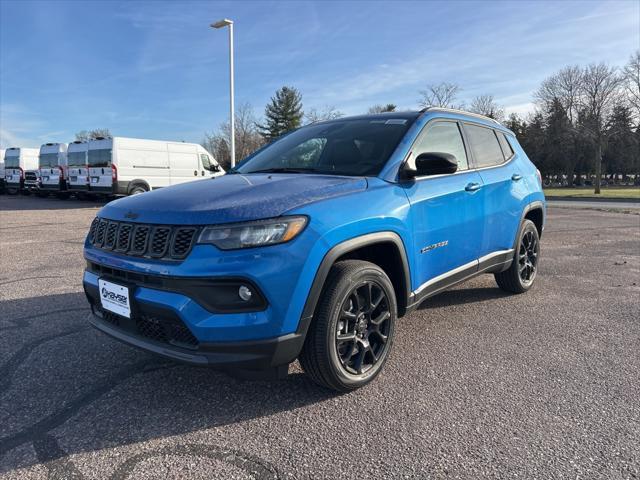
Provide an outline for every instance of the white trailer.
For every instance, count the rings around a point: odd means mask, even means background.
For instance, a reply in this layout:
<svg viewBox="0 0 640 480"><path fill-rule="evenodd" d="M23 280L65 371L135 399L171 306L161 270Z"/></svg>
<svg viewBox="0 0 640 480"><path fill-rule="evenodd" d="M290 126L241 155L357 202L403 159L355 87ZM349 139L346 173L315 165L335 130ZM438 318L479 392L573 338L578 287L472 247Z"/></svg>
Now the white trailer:
<svg viewBox="0 0 640 480"><path fill-rule="evenodd" d="M67 145L63 143L47 143L40 146L39 159L40 189L45 193L50 192L60 194L67 191L67 180L68 176L67 163Z"/></svg>
<svg viewBox="0 0 640 480"><path fill-rule="evenodd" d="M35 148L29 148L11 147L5 151L5 179L8 192L11 194L17 193L24 188L24 176L26 170L37 170L39 161L39 149Z"/></svg>
<svg viewBox="0 0 640 480"><path fill-rule="evenodd" d="M88 149L89 143L86 141L74 141L68 145L67 155L68 171L68 187L69 191L79 194L85 193L89 191L89 182Z"/></svg>
<svg viewBox="0 0 640 480"><path fill-rule="evenodd" d="M210 153L199 144L116 137L92 139L88 147L88 156L90 183L89 192L111 195L125 195L136 194L172 185L200 179L223 175L224 171Z"/></svg>

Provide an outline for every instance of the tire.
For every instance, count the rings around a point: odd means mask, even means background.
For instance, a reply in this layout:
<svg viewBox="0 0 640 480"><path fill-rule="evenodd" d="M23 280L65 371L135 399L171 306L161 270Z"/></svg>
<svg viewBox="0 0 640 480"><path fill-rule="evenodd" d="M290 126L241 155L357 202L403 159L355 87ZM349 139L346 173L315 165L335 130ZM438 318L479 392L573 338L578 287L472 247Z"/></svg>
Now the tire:
<svg viewBox="0 0 640 480"><path fill-rule="evenodd" d="M496 282L501 289L513 293L524 293L532 287L537 275L540 255L540 244L539 235L536 226L531 220L525 219L518 233L518 238L513 260L509 269L494 275Z"/></svg>
<svg viewBox="0 0 640 480"><path fill-rule="evenodd" d="M150 190L144 185L140 184L136 184L131 187L129 191L129 195L135 195L143 193L144 193Z"/></svg>
<svg viewBox="0 0 640 480"><path fill-rule="evenodd" d="M357 260L345 260L335 264L328 275L299 359L304 370L314 382L324 387L341 392L348 392L368 384L381 372L391 349L397 312L397 305L393 285L384 271L373 263Z"/></svg>

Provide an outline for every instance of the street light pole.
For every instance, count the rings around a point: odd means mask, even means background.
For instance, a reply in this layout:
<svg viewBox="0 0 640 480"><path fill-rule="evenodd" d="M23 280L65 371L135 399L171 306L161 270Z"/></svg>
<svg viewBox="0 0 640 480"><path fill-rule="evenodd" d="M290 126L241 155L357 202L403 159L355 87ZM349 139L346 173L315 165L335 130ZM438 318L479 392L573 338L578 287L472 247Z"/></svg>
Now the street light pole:
<svg viewBox="0 0 640 480"><path fill-rule="evenodd" d="M230 85L230 160L231 168L235 167L235 124L234 101L234 57L233 50L234 52L233 43L233 21L228 19L223 19L210 25L212 27L218 29L228 26L229 28L229 63Z"/></svg>

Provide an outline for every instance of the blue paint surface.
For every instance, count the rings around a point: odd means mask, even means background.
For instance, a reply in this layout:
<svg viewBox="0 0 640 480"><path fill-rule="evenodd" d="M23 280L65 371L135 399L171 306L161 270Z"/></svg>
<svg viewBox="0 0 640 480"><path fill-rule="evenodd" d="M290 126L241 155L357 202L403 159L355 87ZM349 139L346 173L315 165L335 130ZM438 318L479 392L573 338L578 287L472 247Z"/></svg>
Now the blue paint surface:
<svg viewBox="0 0 640 480"><path fill-rule="evenodd" d="M253 313L213 314L183 295L139 287L135 289L135 300L167 308L177 313L200 341L215 342L267 339L295 332L319 265L329 250L344 241L370 233L386 231L395 232L401 238L409 263L412 292L436 276L495 251L511 248L525 207L533 201L545 201L535 168L515 139L508 135L516 156L503 166L400 182L398 172L419 133L430 121L443 118L459 121L472 121L509 133L505 128L494 123L453 113L427 112L416 120L377 177L354 177L306 174L232 174L212 180L197 181L111 202L98 213L100 217L125 221L125 214L132 212L139 216L133 222L165 224L203 225L247 221L303 213L310 221L303 232L291 242L273 246L224 252L211 245L196 245L184 261L176 262L132 257L96 249L86 242L84 256L91 262L128 271L175 277L246 277L260 287L270 305L265 311ZM478 183L483 187L473 193L464 190L467 183ZM422 253L424 247L447 241L446 246ZM97 284L97 277L86 271L84 278L85 283ZM517 183L510 179L515 172L523 177Z"/></svg>

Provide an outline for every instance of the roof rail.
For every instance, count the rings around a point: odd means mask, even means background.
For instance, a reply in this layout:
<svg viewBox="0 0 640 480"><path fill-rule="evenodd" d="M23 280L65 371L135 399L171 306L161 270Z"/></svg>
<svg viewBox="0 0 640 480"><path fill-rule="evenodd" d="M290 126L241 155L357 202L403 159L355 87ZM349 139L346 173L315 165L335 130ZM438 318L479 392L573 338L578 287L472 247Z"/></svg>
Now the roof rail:
<svg viewBox="0 0 640 480"><path fill-rule="evenodd" d="M419 112L423 113L428 111L453 113L470 116L482 119L488 121L492 122L501 126L503 125L497 120L487 116L480 114L458 109L441 107L426 107Z"/></svg>

